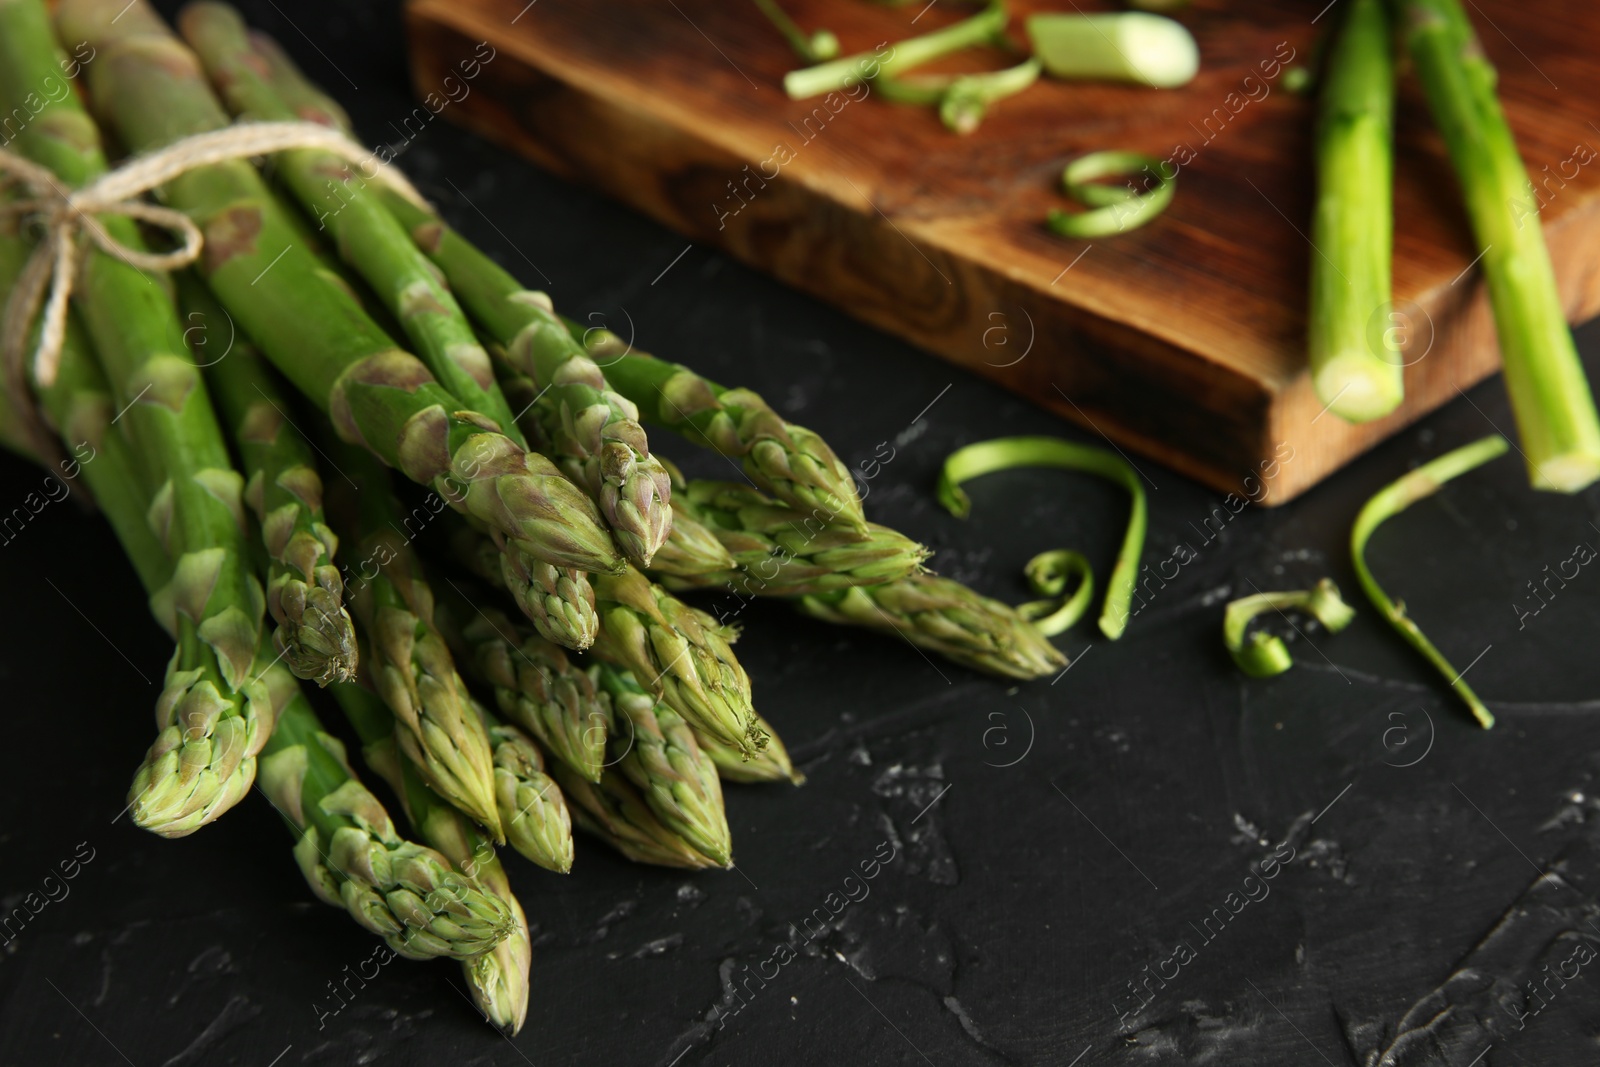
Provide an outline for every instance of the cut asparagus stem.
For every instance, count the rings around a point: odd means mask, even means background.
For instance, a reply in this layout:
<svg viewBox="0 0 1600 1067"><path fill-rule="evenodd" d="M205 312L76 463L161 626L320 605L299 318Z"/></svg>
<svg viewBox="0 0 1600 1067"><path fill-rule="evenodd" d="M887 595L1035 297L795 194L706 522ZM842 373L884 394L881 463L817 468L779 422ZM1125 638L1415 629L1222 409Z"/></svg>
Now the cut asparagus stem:
<svg viewBox="0 0 1600 1067"><path fill-rule="evenodd" d="M964 518L970 513L971 503L960 483L981 475L1024 466L1048 466L1091 473L1125 488L1131 496L1130 518L1109 582L1098 626L1108 639L1118 639L1126 628L1138 575L1140 558L1148 524L1148 506L1140 475L1126 460L1106 450L1050 437L1014 437L996 439L967 446L947 457L937 489L939 500L952 514Z"/></svg>
<svg viewBox="0 0 1600 1067"><path fill-rule="evenodd" d="M208 251L199 264L207 283L235 320L294 385L330 414L342 438L360 443L419 483L434 487L451 505L504 535L517 550L554 565L607 571L622 563L593 503L543 456L526 452L438 384L419 360L398 348L361 308L341 279L328 274L294 236L254 169L242 161L196 168L167 185L167 201L192 215L204 234ZM68 0L57 12L63 35L97 48L97 60L86 68L91 92L124 140L134 150L158 147L186 135L228 125L194 58L140 0L130 7L105 0Z"/></svg>
<svg viewBox="0 0 1600 1067"><path fill-rule="evenodd" d="M1311 615L1332 634L1345 629L1354 618L1355 613L1343 600L1335 583L1324 577L1311 590L1256 593L1230 602L1225 609L1223 628L1225 646L1241 671L1250 676L1260 678L1275 676L1289 669L1294 661L1282 638L1263 629L1246 634L1250 623L1258 616L1270 611L1281 614L1292 609Z"/></svg>
<svg viewBox="0 0 1600 1067"><path fill-rule="evenodd" d="M503 357L517 372L530 378L535 391L522 417L534 423L540 443L595 498L624 551L636 565L647 565L668 534L671 520L669 479L650 449L635 404L612 389L604 373L555 313L548 294L526 290L515 278L436 217L399 196L385 194L387 205L445 276L454 291L503 352Z"/></svg>
<svg viewBox="0 0 1600 1067"><path fill-rule="evenodd" d="M1007 15L1000 0L992 0L978 14L930 33L895 42L886 55L882 49L843 57L818 65L789 72L784 79L784 89L791 99L803 99L849 88L856 84L886 75L892 76L939 58L995 39L1005 28Z"/></svg>
<svg viewBox="0 0 1600 1067"><path fill-rule="evenodd" d="M1600 478L1600 420L1567 323L1539 219L1539 205L1495 92L1495 73L1457 0L1394 0L1398 25L1455 169L1475 237L1495 319L1506 384L1533 488L1573 493Z"/></svg>
<svg viewBox="0 0 1600 1067"><path fill-rule="evenodd" d="M187 834L222 814L248 790L256 768L255 758L273 725L258 716L271 706L254 662L261 643L264 597L250 566L240 501L241 478L234 472L198 368L182 349L182 328L165 284L111 255L91 247L80 270L75 300L114 392L140 443L139 457L146 483L155 488L150 519L177 565L162 600L172 613L178 645L157 710L160 733L135 776L130 795L130 812L137 825L168 836ZM52 39L46 10L38 0L9 0L0 6L0 101L26 107L31 117L14 139L15 150L50 169L66 187L77 187L105 172L99 135L73 92L54 99L40 96L39 86L53 83L68 63ZM116 239L133 248L141 247L136 223L126 216L106 215L100 224Z"/></svg>
<svg viewBox="0 0 1600 1067"><path fill-rule="evenodd" d="M1199 70L1199 50L1193 37L1181 23L1158 15L1135 12L1083 14L1052 13L1033 15L1026 20L1027 34L1047 73L1058 78L1124 81L1160 88L1175 88L1189 83Z"/></svg>
<svg viewBox="0 0 1600 1067"><path fill-rule="evenodd" d="M343 583L334 560L338 542L322 513L323 488L312 449L289 419L290 405L275 376L246 338L234 337L225 355L207 362L205 375L232 430L246 480L245 498L259 520L261 536L270 561L266 586L267 608L277 625L273 642L296 677L323 685L355 676L357 649L353 623L343 605ZM190 329L220 330L227 317L199 280L185 275L177 278L180 304Z"/></svg>
<svg viewBox="0 0 1600 1067"><path fill-rule="evenodd" d="M850 472L816 432L782 419L758 394L746 389L726 389L681 365L669 363L632 348L605 330L586 331L569 322L568 330L583 337L590 353L604 367L608 383L639 408L645 418L739 463L755 486L787 503L827 520L864 524L863 508Z"/></svg>
<svg viewBox="0 0 1600 1067"><path fill-rule="evenodd" d="M673 499L674 514L691 517L692 525L710 532L733 557L735 568L677 576L664 571L660 580L668 589L725 587L743 595L792 596L899 579L918 572L929 550L890 528L870 523L861 528L854 524L820 519L780 502L745 484L694 480L675 487Z"/></svg>
<svg viewBox="0 0 1600 1067"><path fill-rule="evenodd" d="M1445 483L1504 454L1510 446L1504 437L1494 434L1445 454L1411 471L1375 494L1361 509L1352 528L1350 539L1353 566L1365 594L1391 626L1439 672L1467 705L1481 726L1491 728L1495 718L1462 676L1430 641L1407 613L1404 602L1393 602L1375 580L1365 560L1366 546L1374 531L1387 519L1402 512L1412 504L1437 492Z"/></svg>
<svg viewBox="0 0 1600 1067"><path fill-rule="evenodd" d="M982 596L958 582L932 575L917 575L899 581L798 598L797 607L806 614L836 624L857 626L897 635L919 648L931 650L973 669L1015 678L1030 679L1055 673L1066 666L1066 659L1034 626L1006 604Z"/></svg>
<svg viewBox="0 0 1600 1067"><path fill-rule="evenodd" d="M637 683L631 673L602 665L599 679L611 697L618 723L612 741L614 765L635 787L662 822L718 866L730 866L732 846L716 764L701 748L685 720Z"/></svg>
<svg viewBox="0 0 1600 1067"><path fill-rule="evenodd" d="M363 491L336 483L328 503L337 527L344 529L361 562L359 576L350 585L350 598L364 637L363 657L373 687L394 715L399 749L416 765L429 787L487 828L496 840L505 840L497 810L493 750L483 721L471 702L446 643L434 621L434 595L421 563L401 531L401 518L385 472L369 455L350 446L338 451L334 460Z"/></svg>
<svg viewBox="0 0 1600 1067"><path fill-rule="evenodd" d="M606 747L611 718L610 698L597 687L591 671L579 669L558 646L521 627L481 597L470 598L450 581L440 588L440 624L468 675L492 689L501 714L533 736L550 754L590 781L598 781L607 762Z"/></svg>
<svg viewBox="0 0 1600 1067"><path fill-rule="evenodd" d="M810 64L820 63L836 58L839 51L839 42L833 33L825 29L819 29L810 33L803 31L787 14L775 0L754 0L757 7L775 26L802 60Z"/></svg>
<svg viewBox="0 0 1600 1067"><path fill-rule="evenodd" d="M1391 308L1394 69L1391 38L1383 0L1352 0L1328 57L1321 93L1316 144L1317 196L1312 219L1308 324L1308 354L1316 397L1332 412L1352 422L1368 421L1390 413L1402 402L1402 357L1384 316Z"/></svg>
<svg viewBox="0 0 1600 1067"><path fill-rule="evenodd" d="M490 951L461 962L475 1004L501 1032L514 1036L524 1023L528 1005L531 946L526 917L512 890L492 842L479 828L425 785L415 766L400 753L394 744L394 721L387 707L372 691L351 682L333 686L334 695L362 743L364 760L372 771L382 777L400 800L408 821L425 842L446 858L455 868L502 902L511 914L515 928Z"/></svg>
<svg viewBox="0 0 1600 1067"><path fill-rule="evenodd" d="M474 411L484 414L519 445L527 446L493 375L488 357L458 304L432 265L369 187L371 179L339 157L321 150L293 150L276 156L280 174L297 201L332 235L344 261L358 272L401 324L416 351L443 386ZM291 121L300 117L262 72L270 62L253 48L254 41L238 13L226 4L201 2L184 7L179 26L232 115L260 121Z"/></svg>

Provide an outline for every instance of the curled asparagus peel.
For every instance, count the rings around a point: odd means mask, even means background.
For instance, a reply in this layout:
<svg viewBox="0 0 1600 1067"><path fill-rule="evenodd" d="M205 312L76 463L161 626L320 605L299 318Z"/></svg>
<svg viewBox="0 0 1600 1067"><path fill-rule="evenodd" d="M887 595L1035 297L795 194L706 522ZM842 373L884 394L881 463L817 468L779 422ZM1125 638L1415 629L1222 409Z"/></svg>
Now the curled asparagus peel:
<svg viewBox="0 0 1600 1067"><path fill-rule="evenodd" d="M1317 196L1312 220L1308 325L1308 355L1316 397L1333 413L1352 422L1368 421L1392 412L1403 399L1402 355L1393 342L1394 334L1383 315L1391 306L1393 131L1395 76L1390 29L1383 0L1355 0L1346 11L1328 57L1320 98L1316 146Z"/></svg>
<svg viewBox="0 0 1600 1067"><path fill-rule="evenodd" d="M1495 92L1496 73L1458 0L1395 0L1396 22L1454 166L1476 242L1496 324L1505 381L1533 488L1573 493L1600 478L1600 419L1569 328L1539 219L1539 203Z"/></svg>
<svg viewBox="0 0 1600 1067"><path fill-rule="evenodd" d="M461 874L438 852L401 838L381 803L353 776L341 742L324 731L303 698L288 703L262 756L259 782L263 792L290 824L298 839L294 854L311 889L324 901L344 908L362 925L382 937L399 954L418 959L445 957L465 959L488 952L516 930L514 917L504 902Z"/></svg>
<svg viewBox="0 0 1600 1067"><path fill-rule="evenodd" d="M985 116L989 105L1028 88L1037 80L1042 67L1038 59L1030 59L1006 69L954 75L933 75L878 78L876 84L885 98L897 102L937 107L942 124L955 133L965 135L975 131Z"/></svg>
<svg viewBox="0 0 1600 1067"><path fill-rule="evenodd" d="M410 824L426 844L440 853L464 877L503 903L514 924L503 940L488 951L461 961L473 1002L491 1023L507 1035L514 1035L525 1022L528 1004L531 943L525 916L495 851L494 844L476 825L426 786L413 764L400 753L394 742L394 721L388 709L373 692L355 683L340 683L331 689L361 741L364 760L372 771L383 778L399 799Z"/></svg>
<svg viewBox="0 0 1600 1067"><path fill-rule="evenodd" d="M1504 454L1510 446L1504 437L1493 434L1441 456L1409 472L1374 495L1361 509L1352 528L1350 539L1352 562L1363 590L1373 605L1392 627L1438 671L1466 704L1481 726L1488 729L1494 725L1494 716L1458 672L1408 615L1404 603L1391 600L1373 576L1365 559L1366 546L1374 531L1387 519L1403 511L1414 503L1434 494L1446 483Z"/></svg>
<svg viewBox="0 0 1600 1067"><path fill-rule="evenodd" d="M865 52L838 58L818 65L791 71L784 78L784 90L790 98L797 100L846 89L858 83L887 75L891 76L961 50L993 40L1004 30L1008 17L1001 0L992 0L979 13L933 32L895 42L889 51Z"/></svg>
<svg viewBox="0 0 1600 1067"><path fill-rule="evenodd" d="M371 182L346 161L324 150L295 150L278 154L279 172L295 199L331 234L343 260L364 279L403 328L415 350L442 385L468 407L488 417L519 445L524 445L504 396L496 383L488 355L441 276L370 187ZM179 21L182 32L232 115L254 121L293 121L302 115L278 90L270 74L281 53L269 57L257 47L262 38L251 34L237 11L222 3L200 2L185 6Z"/></svg>
<svg viewBox="0 0 1600 1067"><path fill-rule="evenodd" d="M85 254L74 300L116 399L139 443L138 462L151 495L149 520L172 561L171 580L152 604L178 643L157 706L159 733L134 778L129 807L136 824L169 837L189 833L227 811L248 789L256 768L255 758L270 731L273 702L264 691L256 656L262 645L265 597L251 565L241 500L242 480L235 472L198 368L183 347L183 331L168 290L161 281L106 253L92 248ZM0 5L0 103L25 107L30 116L9 147L51 170L66 187L82 186L107 168L98 132L75 93L42 98L38 87L56 82L69 63L52 38L48 16L41 2L14 0ZM128 216L107 215L100 224L127 247L142 247L138 227Z"/></svg>
<svg viewBox="0 0 1600 1067"><path fill-rule="evenodd" d="M1175 192L1176 172L1166 173L1167 164L1153 157L1133 152L1108 150L1089 153L1074 160L1063 169L1061 179L1063 192L1089 210L1073 213L1053 209L1046 218L1047 227L1061 236L1079 238L1106 237L1136 229L1152 220L1169 205ZM1099 178L1124 177L1130 179L1130 186L1101 185ZM1145 188L1131 188L1131 179L1145 175Z"/></svg>
<svg viewBox="0 0 1600 1067"><path fill-rule="evenodd" d="M995 439L966 446L947 457L936 492L941 503L955 516L966 518L972 505L960 483L984 474L1021 467L1054 467L1094 474L1126 489L1131 497L1130 516L1119 553L1108 583L1099 623L1103 635L1114 640L1121 636L1127 625L1148 523L1148 505L1139 474L1127 461L1107 450L1050 437L1014 437Z"/></svg>
<svg viewBox="0 0 1600 1067"><path fill-rule="evenodd" d="M1339 632L1349 625L1355 613L1343 600L1335 583L1330 578L1323 578L1310 590L1261 592L1232 601L1226 606L1223 628L1225 645L1240 670L1252 677L1270 677L1287 671L1294 661L1286 645L1277 635L1259 630L1247 633L1250 624L1257 616L1269 611L1301 611L1314 617L1331 633Z"/></svg>
<svg viewBox="0 0 1600 1067"><path fill-rule="evenodd" d="M1052 674L1066 666L1066 659L1037 628L1007 604L982 596L958 582L927 573L878 585L852 587L838 592L800 597L795 603L802 612L831 623L857 626L897 635L919 648L930 650L976 670L1025 680Z"/></svg>
<svg viewBox="0 0 1600 1067"><path fill-rule="evenodd" d="M1032 622L1046 637L1058 635L1068 630L1086 613L1094 592L1092 568L1087 558L1076 551L1063 549L1046 551L1037 555L1025 565L1024 573L1034 591L1047 599L1019 604L1016 609L1019 615Z"/></svg>
<svg viewBox="0 0 1600 1067"><path fill-rule="evenodd" d="M597 782L607 763L606 750L611 721L610 699L596 684L591 672L577 667L561 648L516 624L512 619L481 600L472 601L451 583L440 589L446 610L440 613L442 627L469 676L492 689L500 714L527 732L554 757L588 780Z"/></svg>
<svg viewBox="0 0 1600 1067"><path fill-rule="evenodd" d="M206 239L199 272L234 320L296 387L327 411L341 437L364 446L420 484L433 487L451 506L504 537L512 547L553 565L608 572L623 562L593 502L546 458L524 450L489 417L473 411L438 382L419 359L403 350L365 313L343 280L323 269L248 162L239 161L196 168L167 185L168 202L192 215ZM91 43L98 59L85 68L89 87L100 109L133 150L158 147L185 135L217 129L229 124L197 62L142 0L129 7L100 0L69 0L57 10L63 36Z"/></svg>
<svg viewBox="0 0 1600 1067"><path fill-rule="evenodd" d="M246 478L244 498L259 520L260 534L270 560L266 585L267 610L275 621L274 644L295 676L322 685L354 678L358 656L354 626L343 604L343 584L335 558L338 542L322 514L323 487L311 447L289 420L290 405L276 378L247 339L234 337L226 354L206 365L206 378L231 426ZM221 332L226 317L197 278L179 277L180 304L190 329Z"/></svg>
<svg viewBox="0 0 1600 1067"><path fill-rule="evenodd" d="M614 754L616 768L634 785L660 821L719 866L731 865L732 844L716 764L701 748L685 720L637 683L629 672L602 666L599 680L611 697L616 716L629 720L630 730L619 732L612 745L623 750Z"/></svg>
<svg viewBox="0 0 1600 1067"><path fill-rule="evenodd" d="M676 486L673 498L674 515L689 518L688 533L709 532L733 558L734 568L678 576L663 568L660 579L667 588L725 587L746 595L792 596L899 579L919 571L930 550L893 530L870 522L863 526L812 515L781 502L746 484L696 480ZM690 565L698 570L698 559Z"/></svg>

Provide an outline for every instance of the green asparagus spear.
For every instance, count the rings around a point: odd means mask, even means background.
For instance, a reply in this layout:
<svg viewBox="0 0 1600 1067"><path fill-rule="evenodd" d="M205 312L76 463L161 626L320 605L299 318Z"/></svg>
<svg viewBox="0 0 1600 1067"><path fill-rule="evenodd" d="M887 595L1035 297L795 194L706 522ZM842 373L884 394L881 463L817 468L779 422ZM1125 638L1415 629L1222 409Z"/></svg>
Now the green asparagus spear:
<svg viewBox="0 0 1600 1067"><path fill-rule="evenodd" d="M244 496L260 522L261 534L270 562L266 586L267 608L277 625L273 642L295 676L323 685L355 676L357 650L353 624L343 604L343 583L334 560L338 542L322 516L322 484L311 447L289 418L289 404L274 375L247 339L235 337L225 354L207 363L205 375L230 426L247 478ZM177 278L181 306L191 330L197 319L209 331L227 320L204 285L187 275Z"/></svg>
<svg viewBox="0 0 1600 1067"><path fill-rule="evenodd" d="M591 672L574 665L561 648L520 626L481 597L471 599L452 582L439 589L441 626L465 671L478 682L492 688L500 713L530 734L556 758L590 781L598 781L606 762L606 746L611 717L610 697L597 687Z"/></svg>
<svg viewBox="0 0 1600 1067"><path fill-rule="evenodd" d="M136 824L171 837L188 833L221 815L247 791L255 770L255 757L273 726L260 715L272 706L256 668L265 599L250 565L240 494L242 482L233 467L198 369L182 346L182 329L166 285L116 257L92 248L84 259L76 289L76 305L140 447L140 463L148 485L156 488L150 518L176 564L162 603L171 613L178 645L158 705L159 736L135 776L129 799ZM0 4L0 102L29 102L33 118L16 134L13 149L51 169L66 186L82 185L106 169L98 133L72 92L51 100L35 90L57 78L65 59L53 39L41 0L7 0ZM141 247L133 219L108 215L101 224L128 247Z"/></svg>
<svg viewBox="0 0 1600 1067"><path fill-rule="evenodd" d="M496 854L493 842L473 823L426 786L414 765L399 752L394 741L394 719L380 698L359 684L343 683L332 687L335 696L362 742L364 761L387 782L401 801L409 822L427 843L506 906L515 924L510 933L490 951L461 962L474 1002L494 1026L513 1036L525 1022L528 1002L531 946L526 919Z"/></svg>
<svg viewBox="0 0 1600 1067"><path fill-rule="evenodd" d="M892 529L868 522L865 526L814 517L776 500L745 484L696 480L675 487L673 502L675 516L687 515L718 539L736 561L737 568L679 576L662 570L661 581L669 589L724 586L746 595L793 596L900 579L918 572L929 550Z"/></svg>
<svg viewBox="0 0 1600 1067"><path fill-rule="evenodd" d="M1496 75L1458 0L1393 0L1400 29L1460 182L1495 317L1505 380L1533 488L1572 493L1600 478L1600 420L1568 326L1538 215L1539 204L1495 92Z"/></svg>
<svg viewBox="0 0 1600 1067"><path fill-rule="evenodd" d="M796 604L806 614L835 624L852 625L897 634L917 647L928 649L974 669L1015 678L1029 679L1054 673L1066 666L1066 658L1010 606L982 596L958 582L925 573L889 583L801 597Z"/></svg>
<svg viewBox="0 0 1600 1067"><path fill-rule="evenodd" d="M526 451L440 386L418 359L401 350L360 308L343 280L326 272L296 238L253 168L242 162L199 167L168 183L167 201L194 216L207 241L200 272L233 318L296 387L327 410L342 438L361 444L420 484L433 486L452 506L503 535L515 549L557 566L609 571L622 563L593 503L545 458ZM134 150L157 147L188 134L221 128L228 122L192 56L141 0L128 6L103 0L65 0L57 13L63 36L95 46L98 58L86 70L91 94L124 139Z"/></svg>
<svg viewBox="0 0 1600 1067"><path fill-rule="evenodd" d="M573 856L570 814L561 791L546 773L543 755L526 734L514 726L499 721L486 709L474 702L488 729L494 751L496 800L509 842L521 854L539 866L558 873L570 872Z"/></svg>
<svg viewBox="0 0 1600 1067"><path fill-rule="evenodd" d="M616 729L612 744L617 769L634 785L661 822L719 866L730 866L732 845L715 762L702 751L685 720L637 683L630 673L602 665L599 680L610 695L617 716L630 722L629 729Z"/></svg>
<svg viewBox="0 0 1600 1067"><path fill-rule="evenodd" d="M717 864L661 822L627 778L615 769L608 770L597 784L589 782L559 762L550 768L572 805L572 817L577 826L609 844L628 859L653 865L693 869L713 868Z"/></svg>
<svg viewBox="0 0 1600 1067"><path fill-rule="evenodd" d="M1393 331L1371 326L1391 306L1394 68L1390 30L1382 0L1352 0L1328 56L1321 92L1317 141L1317 196L1311 232L1308 352L1316 395L1332 412L1351 421L1368 421L1392 412L1402 400L1402 356L1392 342Z"/></svg>
<svg viewBox="0 0 1600 1067"><path fill-rule="evenodd" d="M756 723L768 736L768 746L749 756L697 730L695 735L701 749L714 763L722 780L739 783L756 783L787 781L797 786L805 781L805 776L794 768L787 750L777 732L761 717L757 716Z"/></svg>
<svg viewBox="0 0 1600 1067"><path fill-rule="evenodd" d="M526 445L494 377L488 356L440 275L369 188L370 180L341 158L324 150L287 151L278 155L279 172L296 200L333 236L342 259L362 277L401 324L416 351L441 384L468 407L488 417L519 445ZM194 50L226 106L237 117L261 121L291 121L300 117L262 72L269 62L253 48L254 40L236 10L222 3L200 2L185 6L179 22L184 39Z"/></svg>

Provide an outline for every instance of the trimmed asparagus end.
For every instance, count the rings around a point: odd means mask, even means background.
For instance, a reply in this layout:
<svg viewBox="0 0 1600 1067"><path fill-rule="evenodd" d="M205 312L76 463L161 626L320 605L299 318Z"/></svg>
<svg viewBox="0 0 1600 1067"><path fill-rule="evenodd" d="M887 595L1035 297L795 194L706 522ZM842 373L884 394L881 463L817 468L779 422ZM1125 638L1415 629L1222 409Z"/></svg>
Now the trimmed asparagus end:
<svg viewBox="0 0 1600 1067"><path fill-rule="evenodd" d="M1600 453L1588 450L1568 452L1532 462L1531 482L1534 489L1572 494L1582 490L1600 478Z"/></svg>
<svg viewBox="0 0 1600 1067"><path fill-rule="evenodd" d="M1313 383L1316 394L1329 411L1350 422L1366 422L1388 415L1398 407L1404 396L1400 365L1376 357L1365 351L1347 351L1330 357L1315 373Z"/></svg>
<svg viewBox="0 0 1600 1067"><path fill-rule="evenodd" d="M1175 88L1191 82L1199 70L1199 49L1192 35L1182 24L1163 16L1139 12L1102 14L1040 14L1027 19L1027 33L1046 71L1054 77L1124 81L1160 88Z"/></svg>

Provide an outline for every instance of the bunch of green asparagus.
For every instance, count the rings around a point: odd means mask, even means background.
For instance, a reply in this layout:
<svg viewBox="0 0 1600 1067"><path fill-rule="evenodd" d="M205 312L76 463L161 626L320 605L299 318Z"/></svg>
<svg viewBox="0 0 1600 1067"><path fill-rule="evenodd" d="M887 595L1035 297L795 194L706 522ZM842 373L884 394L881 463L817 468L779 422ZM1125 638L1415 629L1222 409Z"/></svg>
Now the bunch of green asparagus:
<svg viewBox="0 0 1600 1067"><path fill-rule="evenodd" d="M496 847L505 844L551 872L571 869L573 823L636 861L696 870L733 864L722 782L801 781L782 742L752 703L750 680L731 649L738 630L674 594L704 589L791 599L810 616L887 631L982 670L1023 679L1057 671L1064 659L1016 610L923 571L924 547L865 518L851 473L816 433L785 420L751 390L726 387L571 323L451 228L376 159L365 168L321 145L281 151L265 172L248 160L193 159L159 191L204 237L194 269L169 275L141 268L117 250L143 251L148 234L123 212L99 216L106 238L83 249L55 375L6 377L0 441L46 463L55 446L27 426L96 450L83 478L135 567L174 646L157 709L161 729L134 776L129 807L136 824L166 836L187 835L221 816L255 785L286 821L309 888L409 957L460 959L479 1009L511 1033L526 1019L531 944ZM236 123L291 120L348 130L343 111L226 5L194 3L173 31L140 0L21 0L0 0L0 100L34 115L7 147L74 189L109 171L108 144L145 154ZM36 240L23 190L0 185L0 291L18 290ZM645 421L731 459L745 482L692 482L650 447ZM357 773L340 738L324 725L302 680L330 690L371 772L383 780L412 829L410 840ZM92 46L83 93L42 100L33 92L63 64L62 41ZM236 338L222 356L191 349L195 323L231 323Z"/></svg>

